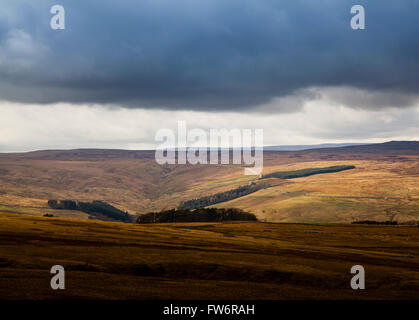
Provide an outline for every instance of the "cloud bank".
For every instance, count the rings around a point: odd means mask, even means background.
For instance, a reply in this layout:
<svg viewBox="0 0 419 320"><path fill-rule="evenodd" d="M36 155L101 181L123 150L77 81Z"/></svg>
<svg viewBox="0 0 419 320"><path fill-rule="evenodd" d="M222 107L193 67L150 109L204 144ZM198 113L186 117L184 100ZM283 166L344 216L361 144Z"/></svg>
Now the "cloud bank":
<svg viewBox="0 0 419 320"><path fill-rule="evenodd" d="M50 28L50 8L57 2L48 0L28 1L0 1L0 100L28 104L54 104L59 102L84 105L90 104L113 105L129 108L230 112L249 111L287 113L303 110L304 103L321 99L333 105L365 110L411 107L419 100L419 25L417 21L419 2L408 0L386 0L365 2L366 18L366 30L355 31L350 28L350 9L355 1L258 0L180 0L60 1L66 10L66 29L57 31Z"/></svg>
<svg viewBox="0 0 419 320"><path fill-rule="evenodd" d="M159 129L166 128L177 132L178 121L185 121L188 129L200 128L206 130L228 128L251 129L264 128L264 145L283 145L346 142L383 142L391 140L419 140L419 104L411 108L384 110L366 110L333 105L324 100L314 100L304 104L299 113L258 113L200 111L185 111L115 108L105 108L99 105L77 105L64 103L47 105L23 105L7 103L0 103L0 152L27 151L45 149L106 148L117 149L154 149L160 144L155 139L155 134Z"/></svg>

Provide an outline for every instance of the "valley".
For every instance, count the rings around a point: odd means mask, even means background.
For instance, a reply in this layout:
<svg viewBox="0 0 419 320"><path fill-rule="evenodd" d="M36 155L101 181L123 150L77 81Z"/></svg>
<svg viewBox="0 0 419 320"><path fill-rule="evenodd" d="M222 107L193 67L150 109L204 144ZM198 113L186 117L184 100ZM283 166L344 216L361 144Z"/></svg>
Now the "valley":
<svg viewBox="0 0 419 320"><path fill-rule="evenodd" d="M42 151L19 154L0 154L0 212L38 215L51 214L57 217L89 218L89 214L79 211L55 210L46 205L48 200L59 199L69 199L88 202L96 200L104 201L134 216L152 211L175 209L184 202L193 199L211 196L245 186L258 178L254 176L244 176L241 165L157 165L152 151L101 150L82 149L62 151ZM402 223L417 223L419 219L419 150L417 141L410 144L391 142L383 144L309 150L292 152L268 151L264 152L264 166L263 175L268 177L275 172L302 170L338 166L355 166L354 169L313 175L291 179L269 178L260 180L269 186L235 199L212 205L219 208L237 208L254 213L262 221L272 222L331 223L349 223L359 220L396 220Z"/></svg>

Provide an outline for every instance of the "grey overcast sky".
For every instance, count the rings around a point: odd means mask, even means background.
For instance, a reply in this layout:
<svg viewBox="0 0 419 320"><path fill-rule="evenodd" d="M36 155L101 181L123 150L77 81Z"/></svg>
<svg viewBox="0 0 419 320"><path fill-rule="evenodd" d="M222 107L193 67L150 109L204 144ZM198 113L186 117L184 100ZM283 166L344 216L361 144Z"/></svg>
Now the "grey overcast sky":
<svg viewBox="0 0 419 320"><path fill-rule="evenodd" d="M203 0L102 0L74 1L24 0L12 1L0 0L0 151L23 151L40 149L89 147L138 149L155 147L154 134L161 128L176 128L178 120L185 120L189 128L264 128L265 145L324 143L329 142L380 142L390 140L419 140L419 0ZM351 30L351 6L362 3L366 13L366 30ZM65 8L66 30L51 30L51 6L59 4Z"/></svg>

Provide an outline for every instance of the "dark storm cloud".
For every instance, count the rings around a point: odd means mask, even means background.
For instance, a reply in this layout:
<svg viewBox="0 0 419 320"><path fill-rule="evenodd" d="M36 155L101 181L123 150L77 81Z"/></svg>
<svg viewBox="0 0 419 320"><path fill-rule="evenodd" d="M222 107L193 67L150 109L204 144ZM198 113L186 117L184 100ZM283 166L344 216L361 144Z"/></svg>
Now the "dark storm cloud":
<svg viewBox="0 0 419 320"><path fill-rule="evenodd" d="M366 10L366 30L356 32L350 28L350 8L360 1L350 0L283 0L181 0L59 1L66 8L66 31L50 30L50 8L56 1L0 1L0 99L28 103L52 103L56 102L116 104L131 107L208 110L240 110L267 103L276 98L295 101L294 97L300 92L310 97L311 93L304 93L306 88L319 88L332 86L355 88L373 92L357 98L355 107L364 108L380 108L384 93L393 97L391 104L396 107L410 105L419 92L419 26L418 22L419 2L410 0L361 1ZM333 92L332 98L352 104L348 93ZM289 111L289 106L279 104L277 108Z"/></svg>

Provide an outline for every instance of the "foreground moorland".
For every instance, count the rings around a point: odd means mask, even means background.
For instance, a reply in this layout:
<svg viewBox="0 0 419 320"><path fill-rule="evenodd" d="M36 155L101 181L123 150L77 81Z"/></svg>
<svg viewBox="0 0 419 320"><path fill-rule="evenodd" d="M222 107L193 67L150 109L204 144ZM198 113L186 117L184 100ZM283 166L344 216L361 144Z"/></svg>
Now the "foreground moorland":
<svg viewBox="0 0 419 320"><path fill-rule="evenodd" d="M66 298L89 299L417 299L419 290L419 228L403 226L317 225L277 224L254 222L222 223L191 223L142 225L60 218L49 218L0 212L0 299L61 299ZM66 290L50 290L50 267L58 263L66 268ZM357 264L364 265L366 272L366 290L352 290L349 285L351 277L350 267Z"/></svg>

